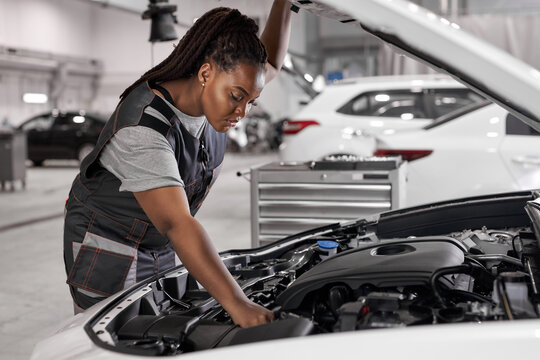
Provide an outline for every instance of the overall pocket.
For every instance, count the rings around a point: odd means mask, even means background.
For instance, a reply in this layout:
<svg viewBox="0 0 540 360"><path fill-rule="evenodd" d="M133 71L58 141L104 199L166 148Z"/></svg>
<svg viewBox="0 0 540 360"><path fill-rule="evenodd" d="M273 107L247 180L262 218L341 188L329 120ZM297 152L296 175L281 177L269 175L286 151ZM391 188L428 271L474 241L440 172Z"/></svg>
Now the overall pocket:
<svg viewBox="0 0 540 360"><path fill-rule="evenodd" d="M123 289L124 282L127 276L135 256L126 255L107 250L84 245L80 246L75 263L69 275L67 283L76 287L105 296L109 296Z"/></svg>
<svg viewBox="0 0 540 360"><path fill-rule="evenodd" d="M95 212L85 234L82 243L72 243L74 263L69 273L67 283L80 289L92 292L99 295L108 296L135 283L138 240L143 236L133 230L139 228L139 223L135 221L131 230ZM140 226L145 232L146 226Z"/></svg>

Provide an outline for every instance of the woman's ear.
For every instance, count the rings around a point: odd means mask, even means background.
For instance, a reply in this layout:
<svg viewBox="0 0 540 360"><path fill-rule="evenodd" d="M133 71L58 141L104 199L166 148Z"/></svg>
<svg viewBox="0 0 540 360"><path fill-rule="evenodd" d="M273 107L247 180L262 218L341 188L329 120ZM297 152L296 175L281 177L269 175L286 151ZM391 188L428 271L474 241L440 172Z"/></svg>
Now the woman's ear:
<svg viewBox="0 0 540 360"><path fill-rule="evenodd" d="M207 62L202 64L198 72L198 79L202 86L204 86L208 80L210 76L212 71L212 67L210 63Z"/></svg>

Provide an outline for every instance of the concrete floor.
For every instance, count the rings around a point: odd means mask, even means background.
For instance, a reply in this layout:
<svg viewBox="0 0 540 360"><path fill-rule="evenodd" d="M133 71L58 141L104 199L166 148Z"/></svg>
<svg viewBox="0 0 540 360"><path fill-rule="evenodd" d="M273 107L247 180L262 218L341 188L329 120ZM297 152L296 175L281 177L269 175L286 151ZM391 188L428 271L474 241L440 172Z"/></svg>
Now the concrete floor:
<svg viewBox="0 0 540 360"><path fill-rule="evenodd" d="M76 162L46 162L44 168L27 168L26 189L16 182L14 191L0 191L0 278L2 286L0 290L0 358L13 360L28 359L35 344L58 328L59 324L73 315L72 303L65 280L62 249L63 206L72 181L78 170ZM246 248L250 247L250 230L249 181L236 176L237 171L277 160L277 155L272 153L260 155L227 154L221 175L196 217L203 225L219 250Z"/></svg>

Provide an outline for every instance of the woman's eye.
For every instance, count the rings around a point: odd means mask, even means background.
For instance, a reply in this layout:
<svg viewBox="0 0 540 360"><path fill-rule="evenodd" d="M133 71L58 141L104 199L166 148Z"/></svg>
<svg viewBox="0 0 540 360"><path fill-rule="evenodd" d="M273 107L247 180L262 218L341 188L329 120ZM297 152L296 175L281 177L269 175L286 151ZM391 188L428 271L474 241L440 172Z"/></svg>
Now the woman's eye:
<svg viewBox="0 0 540 360"><path fill-rule="evenodd" d="M231 96L233 100L238 102L242 101L243 97L241 95L240 97L236 96L232 93L231 92Z"/></svg>

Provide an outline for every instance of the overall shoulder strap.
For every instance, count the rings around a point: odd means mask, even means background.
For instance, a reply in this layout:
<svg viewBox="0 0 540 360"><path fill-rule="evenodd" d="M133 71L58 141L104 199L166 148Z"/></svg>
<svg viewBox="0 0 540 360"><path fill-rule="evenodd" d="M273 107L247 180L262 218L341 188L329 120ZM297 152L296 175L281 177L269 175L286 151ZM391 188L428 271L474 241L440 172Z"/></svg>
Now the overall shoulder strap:
<svg viewBox="0 0 540 360"><path fill-rule="evenodd" d="M170 125L168 125L162 121L144 112L138 124L138 125L148 127L160 133L166 137L168 132L170 128ZM156 95L152 101L148 106L153 108L158 111L162 114L170 121L175 115L174 111L168 106L160 96Z"/></svg>
<svg viewBox="0 0 540 360"><path fill-rule="evenodd" d="M168 101L172 104L174 104L174 101L172 97L168 91L165 88L158 84L151 84L152 88L157 90L161 92L167 101Z"/></svg>

